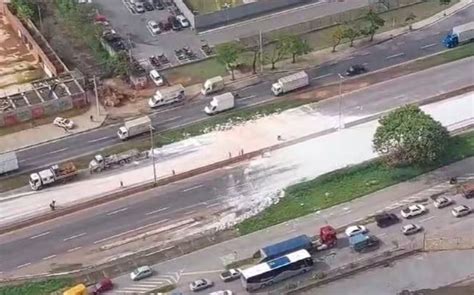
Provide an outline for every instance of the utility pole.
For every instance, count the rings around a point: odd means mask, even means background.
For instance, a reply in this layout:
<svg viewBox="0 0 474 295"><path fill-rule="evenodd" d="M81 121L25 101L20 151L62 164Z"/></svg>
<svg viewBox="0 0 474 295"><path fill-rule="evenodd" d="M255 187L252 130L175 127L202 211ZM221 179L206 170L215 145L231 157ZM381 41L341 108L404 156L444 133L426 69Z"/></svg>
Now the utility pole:
<svg viewBox="0 0 474 295"><path fill-rule="evenodd" d="M338 73L339 79L340 77L339 84L339 130L344 129L344 124L342 110L342 83L344 79L344 75L343 77L340 73Z"/></svg>
<svg viewBox="0 0 474 295"><path fill-rule="evenodd" d="M259 30L259 39L260 55L260 71L263 72L263 43L262 32L263 31Z"/></svg>
<svg viewBox="0 0 474 295"><path fill-rule="evenodd" d="M96 79L96 78L95 74L93 77L94 88L96 103L96 116L98 120L100 117L100 111L98 95Z"/></svg>
<svg viewBox="0 0 474 295"><path fill-rule="evenodd" d="M153 169L154 181L153 186L155 186L157 181L156 169L155 162L154 144L153 129L152 125L150 124L150 133L151 151L152 157Z"/></svg>
<svg viewBox="0 0 474 295"><path fill-rule="evenodd" d="M42 17L41 12L41 8L39 4L37 4L37 6L39 21L40 31L43 32Z"/></svg>

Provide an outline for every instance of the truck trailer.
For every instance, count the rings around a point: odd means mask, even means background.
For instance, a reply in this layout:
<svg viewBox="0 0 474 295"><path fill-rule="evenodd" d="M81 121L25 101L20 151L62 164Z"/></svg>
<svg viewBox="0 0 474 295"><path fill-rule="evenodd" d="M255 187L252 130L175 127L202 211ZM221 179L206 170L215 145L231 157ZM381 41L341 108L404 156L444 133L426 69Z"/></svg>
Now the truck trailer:
<svg viewBox="0 0 474 295"><path fill-rule="evenodd" d="M226 110L232 109L235 105L235 100L234 95L230 92L229 92L216 96L213 97L208 106L205 107L204 111L209 115L213 115Z"/></svg>
<svg viewBox="0 0 474 295"><path fill-rule="evenodd" d="M58 164L54 165L47 169L37 172L30 174L29 183L32 190L39 190L46 186L52 185L59 182L66 181L73 177L77 175L78 172L73 162L67 162L69 163Z"/></svg>
<svg viewBox="0 0 474 295"><path fill-rule="evenodd" d="M474 21L465 24L453 27L450 33L446 36L444 38L442 42L448 48L452 48L457 46L462 43L468 42L474 40Z"/></svg>
<svg viewBox="0 0 474 295"><path fill-rule="evenodd" d="M204 95L208 95L219 91L223 89L224 89L224 80L221 76L217 76L206 80L202 87L201 92Z"/></svg>
<svg viewBox="0 0 474 295"><path fill-rule="evenodd" d="M142 117L131 120L126 121L123 126L120 127L117 133L118 137L122 140L126 140L132 137L149 131L151 127L151 119L147 116L143 116L145 117Z"/></svg>
<svg viewBox="0 0 474 295"><path fill-rule="evenodd" d="M8 153L4 153L0 154L0 175L17 170L19 167L17 156L15 152L6 152Z"/></svg>
<svg viewBox="0 0 474 295"><path fill-rule="evenodd" d="M273 84L271 89L274 95L278 96L297 89L304 87L309 85L309 76L305 71L301 71L294 74L280 78L277 82Z"/></svg>
<svg viewBox="0 0 474 295"><path fill-rule="evenodd" d="M183 101L185 97L185 89L181 84L177 84L172 86L157 90L154 96L149 99L148 103L151 108L153 108L174 103Z"/></svg>
<svg viewBox="0 0 474 295"><path fill-rule="evenodd" d="M120 166L128 163L139 156L140 152L136 149L132 149L121 153L108 155L104 156L100 154L95 155L93 159L89 162L89 169L90 173L96 173L111 168L115 166Z"/></svg>

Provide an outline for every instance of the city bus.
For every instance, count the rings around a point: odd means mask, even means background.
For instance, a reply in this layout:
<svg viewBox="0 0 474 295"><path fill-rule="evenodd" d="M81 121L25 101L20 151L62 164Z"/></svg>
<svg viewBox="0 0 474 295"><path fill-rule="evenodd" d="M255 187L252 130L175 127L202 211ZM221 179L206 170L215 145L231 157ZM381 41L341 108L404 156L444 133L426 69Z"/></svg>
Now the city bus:
<svg viewBox="0 0 474 295"><path fill-rule="evenodd" d="M243 286L247 291L251 291L268 286L296 275L309 271L312 267L314 263L311 256L307 250L302 249L274 259L267 262L264 262L241 271L241 279Z"/></svg>

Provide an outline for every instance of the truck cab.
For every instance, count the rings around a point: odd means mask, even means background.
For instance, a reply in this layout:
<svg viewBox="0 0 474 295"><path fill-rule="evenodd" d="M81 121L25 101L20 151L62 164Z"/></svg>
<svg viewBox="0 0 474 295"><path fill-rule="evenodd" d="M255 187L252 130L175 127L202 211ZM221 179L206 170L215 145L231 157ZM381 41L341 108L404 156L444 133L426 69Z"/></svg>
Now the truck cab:
<svg viewBox="0 0 474 295"><path fill-rule="evenodd" d="M459 40L457 35L451 33L447 35L446 35L442 42L443 42L443 45L448 48L452 48L456 47L459 43Z"/></svg>
<svg viewBox="0 0 474 295"><path fill-rule="evenodd" d="M272 89L273 94L276 96L278 96L283 93L283 89L281 84L277 82L278 83L273 83L272 86L271 91Z"/></svg>
<svg viewBox="0 0 474 295"><path fill-rule="evenodd" d="M50 169L46 169L39 172L30 174L30 178L29 183L32 190L40 190L43 186L54 182L55 181L55 177L53 173Z"/></svg>
<svg viewBox="0 0 474 295"><path fill-rule="evenodd" d="M206 80L202 87L201 92L203 95L207 95L221 90L224 89L224 81L222 77L221 76L217 76Z"/></svg>
<svg viewBox="0 0 474 295"><path fill-rule="evenodd" d="M91 172L94 171L98 171L102 170L103 166L104 166L105 160L103 156L99 154L98 154L94 156L94 158L90 161L89 165L89 169Z"/></svg>
<svg viewBox="0 0 474 295"><path fill-rule="evenodd" d="M125 126L121 126L118 131L117 133L118 137L122 140L126 140L129 137L127 128Z"/></svg>

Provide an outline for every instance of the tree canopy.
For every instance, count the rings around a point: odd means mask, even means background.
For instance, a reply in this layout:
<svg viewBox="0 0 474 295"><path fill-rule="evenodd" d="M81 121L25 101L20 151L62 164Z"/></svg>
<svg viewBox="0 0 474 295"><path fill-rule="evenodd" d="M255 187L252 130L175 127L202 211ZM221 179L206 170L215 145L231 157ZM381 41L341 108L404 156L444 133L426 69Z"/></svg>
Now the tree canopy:
<svg viewBox="0 0 474 295"><path fill-rule="evenodd" d="M236 66L237 61L243 49L242 48L239 43L231 42L229 43L225 43L220 45L216 47L217 61L225 66L231 71L232 79L233 80L235 79L234 74L234 70Z"/></svg>

